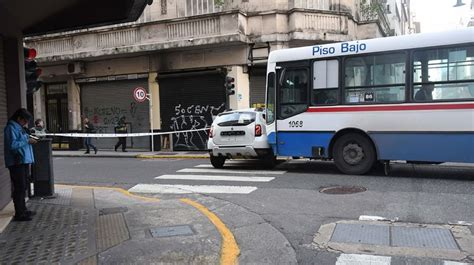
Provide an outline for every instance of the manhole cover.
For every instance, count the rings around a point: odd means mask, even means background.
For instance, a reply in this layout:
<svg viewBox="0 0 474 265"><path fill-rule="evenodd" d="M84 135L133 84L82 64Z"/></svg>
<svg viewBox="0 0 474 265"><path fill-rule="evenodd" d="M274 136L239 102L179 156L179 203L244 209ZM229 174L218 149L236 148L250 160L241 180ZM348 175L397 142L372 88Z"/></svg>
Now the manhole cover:
<svg viewBox="0 0 474 265"><path fill-rule="evenodd" d="M324 187L319 189L319 190L321 193L330 194L352 194L356 193L365 192L367 189L363 187L355 186L334 186L330 187Z"/></svg>

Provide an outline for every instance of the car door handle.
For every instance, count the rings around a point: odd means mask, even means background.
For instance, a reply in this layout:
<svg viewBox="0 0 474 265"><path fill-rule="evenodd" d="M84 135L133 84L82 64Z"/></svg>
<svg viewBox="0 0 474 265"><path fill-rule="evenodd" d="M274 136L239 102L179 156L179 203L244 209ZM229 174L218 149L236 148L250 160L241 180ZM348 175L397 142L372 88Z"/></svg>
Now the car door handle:
<svg viewBox="0 0 474 265"><path fill-rule="evenodd" d="M285 144L286 143L282 141L278 143L280 144L281 145Z"/></svg>

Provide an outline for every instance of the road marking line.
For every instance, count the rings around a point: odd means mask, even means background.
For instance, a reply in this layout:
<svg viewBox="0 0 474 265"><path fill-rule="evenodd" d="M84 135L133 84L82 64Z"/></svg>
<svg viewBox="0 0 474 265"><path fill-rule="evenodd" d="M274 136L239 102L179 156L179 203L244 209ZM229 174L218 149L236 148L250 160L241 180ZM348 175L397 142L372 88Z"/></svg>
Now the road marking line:
<svg viewBox="0 0 474 265"><path fill-rule="evenodd" d="M129 192L140 193L148 193L152 194L156 193L163 194L189 194L193 193L216 194L248 194L258 189L257 187L249 186L230 186L208 185L175 185L153 184L138 184L128 190Z"/></svg>
<svg viewBox="0 0 474 265"><path fill-rule="evenodd" d="M259 170L237 170L215 169L209 168L211 169L190 168L187 168L179 170L176 172L185 173L222 173L243 174L272 174L279 175L284 174L287 172L285 171L279 171Z"/></svg>
<svg viewBox="0 0 474 265"><path fill-rule="evenodd" d="M226 162L225 167L230 167L234 168L239 167L253 167L258 164L230 164L229 166ZM199 165L193 167L195 168L215 168L212 165L208 164L203 164Z"/></svg>
<svg viewBox="0 0 474 265"><path fill-rule="evenodd" d="M336 265L361 265L365 264L372 265L390 265L391 261L391 257L383 256L364 255L354 254L342 254L337 258Z"/></svg>
<svg viewBox="0 0 474 265"><path fill-rule="evenodd" d="M470 265L467 263L463 263L451 261L444 261L444 263L442 264L447 265Z"/></svg>
<svg viewBox="0 0 474 265"><path fill-rule="evenodd" d="M154 178L156 179L160 179L181 180L200 180L221 181L227 181L248 182L268 182L272 181L275 177L244 177L224 176L202 175L162 175Z"/></svg>
<svg viewBox="0 0 474 265"><path fill-rule="evenodd" d="M221 265L233 265L237 264L238 258L240 254L240 250L238 245L233 234L219 218L219 217L204 206L196 202L189 199L181 199L180 201L194 207L206 216L214 225L217 229L221 235L222 239L221 253L220 262Z"/></svg>

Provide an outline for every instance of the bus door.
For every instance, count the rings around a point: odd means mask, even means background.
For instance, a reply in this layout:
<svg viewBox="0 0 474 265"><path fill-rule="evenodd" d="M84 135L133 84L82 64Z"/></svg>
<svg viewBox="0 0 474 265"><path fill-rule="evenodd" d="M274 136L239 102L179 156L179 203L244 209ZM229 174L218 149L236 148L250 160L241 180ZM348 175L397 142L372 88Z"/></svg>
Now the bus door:
<svg viewBox="0 0 474 265"><path fill-rule="evenodd" d="M298 136L298 132L303 131L303 121L294 116L305 112L308 108L309 99L310 73L309 60L303 62L289 63L277 65L277 106L276 111L277 115L276 130L276 147L278 155L289 156L304 156L302 147L305 145Z"/></svg>

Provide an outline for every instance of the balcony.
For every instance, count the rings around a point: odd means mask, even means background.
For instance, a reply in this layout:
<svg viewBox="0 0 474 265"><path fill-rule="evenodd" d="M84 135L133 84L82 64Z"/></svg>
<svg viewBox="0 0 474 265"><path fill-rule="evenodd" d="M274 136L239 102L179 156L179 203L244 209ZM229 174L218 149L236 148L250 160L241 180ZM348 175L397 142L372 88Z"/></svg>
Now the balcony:
<svg viewBox="0 0 474 265"><path fill-rule="evenodd" d="M295 8L284 12L280 11L270 11L248 15L238 10L234 10L188 17L146 22L117 25L112 27L93 29L29 38L25 40L27 46L34 47L38 50L38 61L45 63L83 60L100 57L115 57L125 54L142 54L160 51L175 50L180 48L203 47L211 47L224 44L235 43L246 45L253 43L282 42L290 42L290 46L308 45L315 42L332 42L352 40L358 38L375 37L382 29L377 29L376 22L366 22L361 26L346 12Z"/></svg>
<svg viewBox="0 0 474 265"><path fill-rule="evenodd" d="M127 53L144 52L202 45L208 45L233 42L247 42L244 32L241 32L244 27L241 12L225 12L217 14L197 16L191 19L175 19L148 23L123 25L111 28L74 32L63 35L58 34L29 38L25 40L27 46L36 48L38 52L38 62L49 62L85 59L91 57L110 56Z"/></svg>

